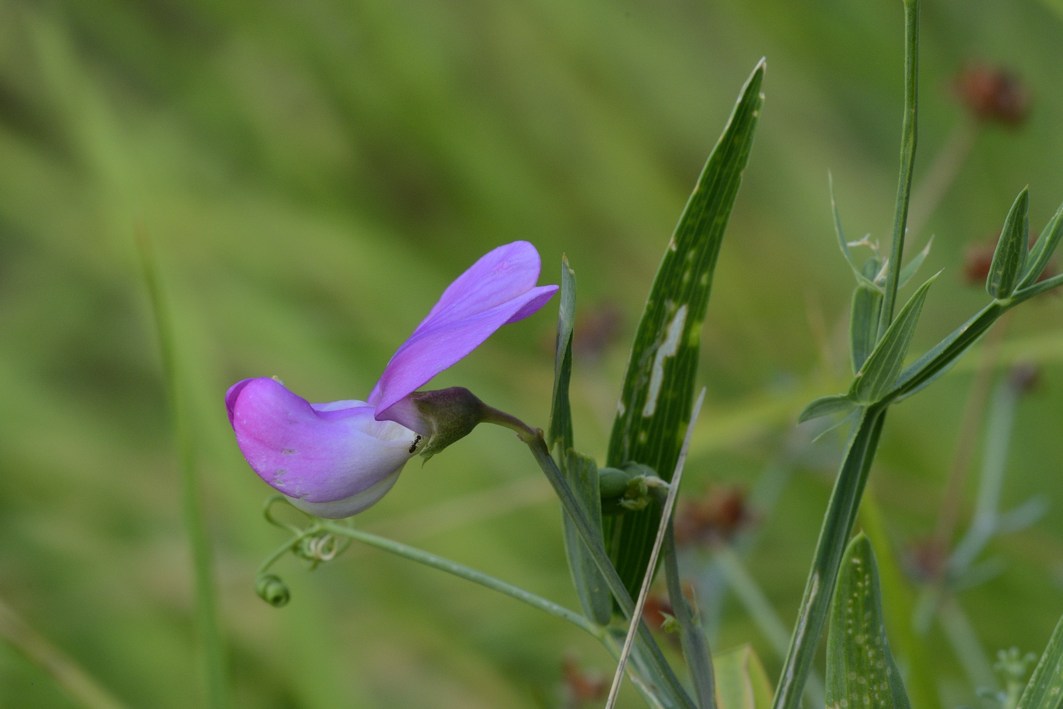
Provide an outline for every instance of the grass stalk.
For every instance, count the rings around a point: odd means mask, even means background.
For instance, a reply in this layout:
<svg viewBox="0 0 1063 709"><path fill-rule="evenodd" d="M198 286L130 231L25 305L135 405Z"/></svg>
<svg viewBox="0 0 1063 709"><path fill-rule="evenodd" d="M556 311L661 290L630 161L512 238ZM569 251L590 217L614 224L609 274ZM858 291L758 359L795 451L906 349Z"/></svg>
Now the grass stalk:
<svg viewBox="0 0 1063 709"><path fill-rule="evenodd" d="M157 265L147 235L142 232L136 236L137 248L155 322L165 384L174 434L182 483L182 509L193 565L196 629L201 651L201 670L204 676L207 705L213 709L228 707L227 676L224 646L218 618L211 550L206 530L201 495L201 483L196 462L195 448L185 401L183 383L177 354L175 330L165 298Z"/></svg>

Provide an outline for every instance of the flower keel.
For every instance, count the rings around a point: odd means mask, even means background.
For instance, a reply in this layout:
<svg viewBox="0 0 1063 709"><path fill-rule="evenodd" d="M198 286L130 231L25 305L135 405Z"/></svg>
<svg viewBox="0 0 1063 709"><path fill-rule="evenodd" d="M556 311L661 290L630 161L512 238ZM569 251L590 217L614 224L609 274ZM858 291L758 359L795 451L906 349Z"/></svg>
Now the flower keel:
<svg viewBox="0 0 1063 709"><path fill-rule="evenodd" d="M375 420L373 407L361 401L339 401L326 404L311 404L271 378L242 380L229 390L226 399L230 419L241 451L254 471L267 483L285 495L296 507L314 515L333 518L350 516L372 505L392 487L405 463L419 451L419 434L395 422Z"/></svg>

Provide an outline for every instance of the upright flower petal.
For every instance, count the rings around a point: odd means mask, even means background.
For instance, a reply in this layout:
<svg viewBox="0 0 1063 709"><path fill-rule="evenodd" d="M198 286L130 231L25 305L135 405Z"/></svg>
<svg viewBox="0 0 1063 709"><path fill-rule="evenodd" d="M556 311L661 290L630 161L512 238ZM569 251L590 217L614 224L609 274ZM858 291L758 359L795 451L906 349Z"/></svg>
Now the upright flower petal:
<svg viewBox="0 0 1063 709"><path fill-rule="evenodd" d="M377 419L386 418L387 409L466 356L503 325L528 317L542 307L557 290L557 286L536 286L540 270L540 257L529 242L519 241L496 248L482 257L449 286L435 306L391 359L368 400L375 406Z"/></svg>
<svg viewBox="0 0 1063 709"><path fill-rule="evenodd" d="M341 401L324 404L311 404L272 379L259 378L240 381L227 391L226 405L239 447L253 470L267 483L288 497L295 506L314 515L334 518L350 516L372 505L392 487L406 461L415 454L419 435L395 422L375 420L373 407L361 401Z"/></svg>

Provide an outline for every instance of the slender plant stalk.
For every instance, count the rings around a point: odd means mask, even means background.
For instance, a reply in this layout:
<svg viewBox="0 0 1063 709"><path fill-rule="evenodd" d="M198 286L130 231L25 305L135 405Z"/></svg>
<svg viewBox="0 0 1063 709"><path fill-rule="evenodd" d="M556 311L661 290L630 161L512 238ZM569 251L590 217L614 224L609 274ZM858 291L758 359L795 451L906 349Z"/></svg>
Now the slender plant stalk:
<svg viewBox="0 0 1063 709"><path fill-rule="evenodd" d="M714 553L714 557L727 584L775 653L784 658L788 648L789 637L785 626L764 592L746 567L740 556L730 545L722 544ZM810 673L803 693L809 706L819 706L823 704L824 690L821 678L814 672Z"/></svg>
<svg viewBox="0 0 1063 709"><path fill-rule="evenodd" d="M73 700L82 706L91 709L118 709L123 706L118 700L72 659L38 633L0 599L0 639L6 642L31 662L52 676L61 689Z"/></svg>
<svg viewBox="0 0 1063 709"><path fill-rule="evenodd" d="M595 624L580 614L551 601L489 575L453 561L395 541L354 528L326 520L319 520L308 530L311 535L321 531L358 541L419 563L445 572L508 596L572 624L604 643L610 639L603 627Z"/></svg>
<svg viewBox="0 0 1063 709"><path fill-rule="evenodd" d="M541 430L534 429L513 416L488 407L484 421L512 429L529 449L555 491L565 510L569 514L580 537L585 544L625 618L634 618L635 604L609 558L604 546L601 531L593 528L578 499L550 454ZM668 705L693 709L695 706L657 645L644 621L639 619L636 641L641 655L653 671L659 690L667 694L669 700Z"/></svg>
<svg viewBox="0 0 1063 709"><path fill-rule="evenodd" d="M798 709L801 693L815 657L815 650L822 636L845 548L859 509L861 499L882 432L888 399L864 408L851 439L825 515L794 631L773 704L774 709ZM905 24L904 57L904 111L902 123L901 156L890 257L887 267L885 295L879 329L880 340L893 321L903 257L903 250L912 183L912 174L917 140L918 0L903 0Z"/></svg>
<svg viewBox="0 0 1063 709"><path fill-rule="evenodd" d="M911 191L917 136L918 80L918 0L903 0L905 24L904 77L904 111L902 124L901 155L890 256L887 268L887 280L879 332L880 338L892 321L896 303L902 263Z"/></svg>
<svg viewBox="0 0 1063 709"><path fill-rule="evenodd" d="M715 676L709 644L699 618L684 594L679 573L679 558L674 535L674 525L670 524L667 531L662 564L669 596L674 613L680 627L680 639L698 702L701 709L715 709Z"/></svg>
<svg viewBox="0 0 1063 709"><path fill-rule="evenodd" d="M790 640L790 644L773 703L774 709L797 709L800 705L801 694L815 657L815 652L825 626L847 540L857 516L860 501L877 448L885 418L885 405L873 405L864 409L852 436L824 517L812 566L798 613L798 620Z"/></svg>
<svg viewBox="0 0 1063 709"><path fill-rule="evenodd" d="M613 709L617 700L626 664L652 583L659 556L666 539L670 539L672 555L674 560L674 538L672 534L672 514L680 485L694 427L704 401L705 393L704 387L694 404L684 440L681 447L666 499L663 506L661 518L638 596L607 700L605 709ZM696 665L691 667L693 676L697 677L698 704L701 709L714 709L715 704L712 692L712 671L711 662L705 652L706 667ZM673 594L670 586L670 594L675 599L674 604L686 604L681 592ZM676 568L675 573L675 585L678 590L678 572ZM695 658L688 656L688 661L693 662ZM690 627L684 625L684 632Z"/></svg>
<svg viewBox="0 0 1063 709"><path fill-rule="evenodd" d="M228 706L225 655L221 632L218 624L211 550L205 527L201 498L200 481L195 458L195 450L184 400L181 376L176 350L173 324L166 304L158 271L147 235L141 232L136 239L143 273L155 319L158 340L182 480L182 509L192 555L196 605L196 626L201 646L203 672L205 677L208 706L217 709Z"/></svg>

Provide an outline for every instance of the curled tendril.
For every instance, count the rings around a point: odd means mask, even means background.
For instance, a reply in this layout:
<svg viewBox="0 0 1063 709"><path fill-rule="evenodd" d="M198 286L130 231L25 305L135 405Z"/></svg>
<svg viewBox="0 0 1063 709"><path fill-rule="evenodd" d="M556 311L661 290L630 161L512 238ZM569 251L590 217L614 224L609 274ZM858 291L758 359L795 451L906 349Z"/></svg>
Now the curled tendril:
<svg viewBox="0 0 1063 709"><path fill-rule="evenodd" d="M281 521L274 516L274 507L277 503L292 506L282 495L275 495L266 500L263 510L263 515L270 524L290 532L292 537L273 553L259 568L255 585L257 595L274 607L282 607L290 601L290 592L286 584L276 574L266 573L272 565L289 553L308 562L312 570L320 564L330 561L343 552L353 541L321 529L321 521L304 513L299 512L310 520L309 524L302 528L293 524Z"/></svg>
<svg viewBox="0 0 1063 709"><path fill-rule="evenodd" d="M310 562L312 568L323 562L330 561L345 550L351 544L350 540L340 540L334 535L330 533L318 533L302 537L293 548L293 553Z"/></svg>
<svg viewBox="0 0 1063 709"><path fill-rule="evenodd" d="M280 577L274 574L264 574L259 576L256 580L255 588L257 595L273 607L283 607L290 601L290 592L287 586Z"/></svg>

